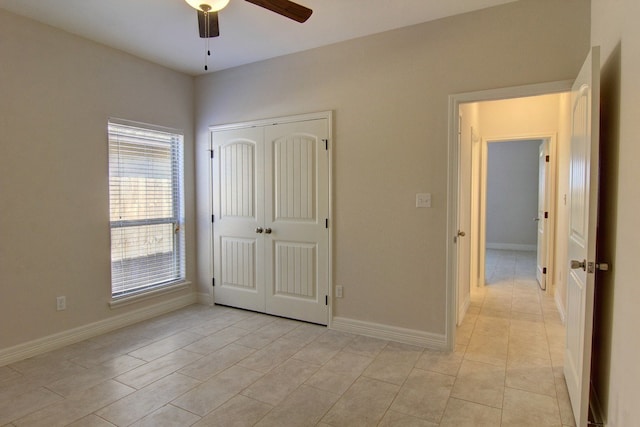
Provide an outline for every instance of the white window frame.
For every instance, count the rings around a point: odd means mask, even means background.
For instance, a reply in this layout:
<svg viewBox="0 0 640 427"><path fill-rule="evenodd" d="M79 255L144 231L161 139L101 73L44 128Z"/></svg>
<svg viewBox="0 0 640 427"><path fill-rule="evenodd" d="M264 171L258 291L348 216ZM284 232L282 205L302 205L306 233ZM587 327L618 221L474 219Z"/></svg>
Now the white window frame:
<svg viewBox="0 0 640 427"><path fill-rule="evenodd" d="M186 287L186 258L185 253L183 133L178 130L119 119L110 118L108 122L110 218L111 252L111 291L112 305L179 289ZM148 203L139 203L135 196L124 196L128 184L122 176L148 186L148 179L161 183L161 191L148 191L142 196ZM163 153L170 153L170 167L165 163L162 178L150 177L154 171L153 160L156 149ZM123 208L129 202L142 207L137 212ZM164 208L150 207L155 201L164 201ZM140 158L148 162L146 166L141 166ZM114 235L119 232L123 233L119 238ZM158 229L154 232L149 232L154 227ZM170 189L170 196L164 196ZM145 233L146 226L146 238L141 238Z"/></svg>

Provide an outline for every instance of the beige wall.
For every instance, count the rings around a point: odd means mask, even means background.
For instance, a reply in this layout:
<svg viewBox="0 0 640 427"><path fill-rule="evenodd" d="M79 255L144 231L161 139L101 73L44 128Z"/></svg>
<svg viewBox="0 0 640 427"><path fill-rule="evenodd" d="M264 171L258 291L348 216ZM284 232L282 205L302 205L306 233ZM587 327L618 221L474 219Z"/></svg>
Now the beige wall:
<svg viewBox="0 0 640 427"><path fill-rule="evenodd" d="M193 280L195 271L193 165L193 78L0 10L0 238L0 350L52 334L113 317L167 298L162 298L112 310L108 306L110 295L110 260L106 124L109 116L185 129L187 241L187 274ZM56 312L56 296L67 296L67 311Z"/></svg>
<svg viewBox="0 0 640 427"><path fill-rule="evenodd" d="M558 94L545 95L504 100L481 102L480 107L480 112L483 140L489 140L510 139L516 137L533 137L557 132L558 126L559 102Z"/></svg>
<svg viewBox="0 0 640 427"><path fill-rule="evenodd" d="M208 193L207 126L211 125L331 109L335 111L333 251L334 285L344 286L344 298L335 300L333 310L335 316L440 334L445 334L446 291L447 157L447 103L449 94L501 87L569 79L576 76L589 45L589 3L582 0L524 0L506 5L385 33L202 76L196 79L197 186L200 196ZM433 208L415 209L416 192L431 192ZM208 237L203 237L199 243L199 260L208 260ZM200 268L202 285L209 284L208 269ZM198 213L206 213L208 200L199 199ZM208 233L209 225L203 218L201 235Z"/></svg>
<svg viewBox="0 0 640 427"><path fill-rule="evenodd" d="M508 248L511 244L514 249L534 250L537 246L538 232L538 223L532 220L538 215L539 171L539 152L542 139L493 142L487 145L486 224L486 248Z"/></svg>
<svg viewBox="0 0 640 427"><path fill-rule="evenodd" d="M638 139L640 132L640 104L636 101L640 90L640 27L636 24L640 14L640 3L636 0L592 0L592 45L601 45L602 68L601 179L600 199L601 203L598 249L600 259L612 263L612 271L598 275L596 297L596 324L594 334L594 380L607 420L607 426L618 427L637 425L640 415L638 400L640 377L638 326L640 322L640 287L638 283L638 258L640 254L640 228L637 223L640 210L640 169L638 165L640 146Z"/></svg>

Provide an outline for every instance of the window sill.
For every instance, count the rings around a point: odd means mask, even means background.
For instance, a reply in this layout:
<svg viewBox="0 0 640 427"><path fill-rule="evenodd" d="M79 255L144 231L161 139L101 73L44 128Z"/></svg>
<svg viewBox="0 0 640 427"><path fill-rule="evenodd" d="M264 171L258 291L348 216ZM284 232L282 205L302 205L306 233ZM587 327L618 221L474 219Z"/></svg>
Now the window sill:
<svg viewBox="0 0 640 427"><path fill-rule="evenodd" d="M159 296L179 291L188 288L192 283L188 281L181 282L146 291L143 291L137 294L130 295L113 299L108 302L111 309L119 308Z"/></svg>

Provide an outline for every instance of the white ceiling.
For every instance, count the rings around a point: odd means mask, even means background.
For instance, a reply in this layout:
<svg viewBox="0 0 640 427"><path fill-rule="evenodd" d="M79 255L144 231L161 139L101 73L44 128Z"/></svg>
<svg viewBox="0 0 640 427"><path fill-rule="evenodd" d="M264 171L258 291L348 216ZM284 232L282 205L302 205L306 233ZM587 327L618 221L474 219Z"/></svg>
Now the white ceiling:
<svg viewBox="0 0 640 427"><path fill-rule="evenodd" d="M517 0L295 0L315 11L305 24L300 24L242 0L231 0L229 5L219 13L220 37L211 39L210 44L212 55L209 60L209 72L223 69L385 31L510 2ZM205 41L198 36L196 12L182 0L0 0L0 8L25 16L191 75L204 74Z"/></svg>

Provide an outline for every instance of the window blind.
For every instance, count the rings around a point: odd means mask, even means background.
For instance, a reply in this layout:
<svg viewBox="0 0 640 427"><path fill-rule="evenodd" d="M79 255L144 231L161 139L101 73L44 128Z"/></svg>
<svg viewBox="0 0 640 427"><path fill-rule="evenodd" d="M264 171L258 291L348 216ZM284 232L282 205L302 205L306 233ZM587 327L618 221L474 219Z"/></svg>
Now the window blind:
<svg viewBox="0 0 640 427"><path fill-rule="evenodd" d="M109 179L111 248L112 297L117 298L185 280L184 204L183 199L183 136L178 133L111 122L108 122L109 156Z"/></svg>

